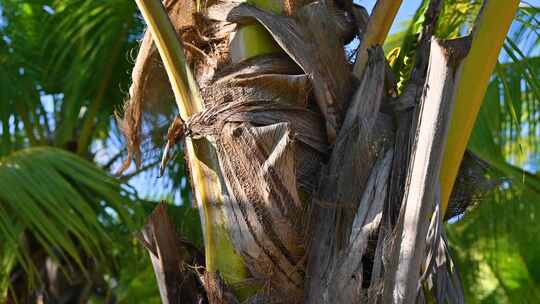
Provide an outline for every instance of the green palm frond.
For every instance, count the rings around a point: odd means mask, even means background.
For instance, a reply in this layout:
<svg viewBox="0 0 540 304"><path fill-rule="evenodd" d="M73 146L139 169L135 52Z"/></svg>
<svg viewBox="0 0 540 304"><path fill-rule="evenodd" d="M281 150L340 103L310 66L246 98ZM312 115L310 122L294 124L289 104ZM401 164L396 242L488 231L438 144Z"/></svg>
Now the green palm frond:
<svg viewBox="0 0 540 304"><path fill-rule="evenodd" d="M536 220L540 214L540 204L538 200L538 193L528 190L517 182L512 184L511 189L500 189L486 197L481 206L468 214L463 220L447 227L448 233L464 284L466 291L468 303L538 303L540 299L540 270L539 266L540 249L537 245L539 241L540 230Z"/></svg>
<svg viewBox="0 0 540 304"><path fill-rule="evenodd" d="M493 170L492 174L503 181L497 190L485 197L479 207L468 214L463 220L447 227L453 249L457 254L458 262L471 303L534 303L540 301L540 295L537 291L540 284L540 271L537 258L540 254L538 247L540 232L536 223L537 218L540 214L540 180L537 175L539 163L538 154L538 105L537 88L529 83L526 69L538 64L538 58L528 58L527 63L522 61L499 64L494 78L489 88L468 147L477 155L489 163Z"/></svg>
<svg viewBox="0 0 540 304"><path fill-rule="evenodd" d="M475 17L478 13L481 2L468 0L451 0L445 1L438 21L436 34L438 38L445 39L451 39L465 35L470 32ZM400 31L389 36L385 43L385 49L388 51L398 47L401 42L399 59L394 64L394 70L396 72L407 69L406 65L413 64L405 58L410 58L415 47L415 42L418 38L424 18L423 14L429 1L424 0L411 20L403 23L410 23L405 31ZM530 35L535 35L537 40L540 27L540 23L538 16L540 8L528 6L522 6L518 14L515 19L516 22L515 27L519 27L514 32L511 39L522 40L525 38L530 39ZM539 50L531 47L527 56L532 55L529 53ZM511 48L507 44L506 49Z"/></svg>
<svg viewBox="0 0 540 304"><path fill-rule="evenodd" d="M114 231L120 229L125 234L135 227L135 223L140 224L140 212L135 205L128 206L117 181L92 164L68 152L53 148L31 148L16 152L0 159L0 242L2 248L0 262L7 267L1 269L3 273L0 277L9 279L8 275L16 263L20 266L35 284L37 277L37 269L32 256L36 253L29 250L25 245L26 238L31 235L48 256L79 266L84 269L85 257L90 257L102 265L110 265L110 254L115 246Z"/></svg>
<svg viewBox="0 0 540 304"><path fill-rule="evenodd" d="M5 19L14 18L21 20L20 26L23 30L16 31L14 25L10 23L0 25L0 108L1 136L0 155L5 155L28 144L37 144L41 137L45 136L46 128L37 122L44 117L40 114L39 94L36 88L36 84L33 80L39 72L37 67L25 64L27 56L31 58L35 55L37 30L35 24L31 21L33 16L40 16L40 12L35 12L31 6L21 5L19 10L12 9L12 0L0 4L3 9L2 13Z"/></svg>
<svg viewBox="0 0 540 304"><path fill-rule="evenodd" d="M472 135L468 147L477 155L490 164L492 177L500 180L500 185L491 193L486 196L478 207L467 214L465 218L446 227L466 288L468 303L534 303L540 301L540 293L537 292L540 285L540 269L537 265L540 254L538 245L540 232L536 223L540 210L540 179L537 174L540 167L539 151L540 87L538 79L539 66L538 48L540 40L537 21L539 9L530 7L521 7L515 19L511 32L505 42L504 49L489 86Z"/></svg>
<svg viewBox="0 0 540 304"><path fill-rule="evenodd" d="M0 156L28 147L50 145L77 152L86 159L93 159L101 166L110 172L116 172L125 156L123 139L113 119L113 113L126 98L130 80L129 72L132 68L134 52L142 33L142 20L137 17L134 2L115 0L86 1L46 0L17 1L13 0L0 0L3 22L0 28L0 98ZM159 173L158 163L160 159L169 120L175 116L174 105L159 105L159 110L147 114L143 131L148 134L142 148L146 161L142 170L128 171L127 175L137 183L153 182L150 193L144 193L145 197L159 200L178 190L182 191L181 195L175 196L176 201L189 202L189 186L184 178L185 170L181 162L167 170L165 178L156 179ZM183 157L180 150L177 157ZM130 182L127 177L122 182Z"/></svg>
<svg viewBox="0 0 540 304"><path fill-rule="evenodd" d="M94 127L98 122L107 129L111 111L122 103L124 93L119 88L128 89L128 75L124 72L130 68L127 56L130 49L136 46L136 39L132 35L136 29L135 8L134 2L117 0L107 1L81 1L56 1L52 7L56 11L45 21L46 32L42 36L44 52L48 60L44 61L45 71L49 77L46 85L61 85L65 100L61 109L63 116L57 132L56 143L60 146L73 137L73 132L79 128L78 145L78 153L82 155L86 153Z"/></svg>
<svg viewBox="0 0 540 304"><path fill-rule="evenodd" d="M531 171L535 171L539 161L535 156L539 153L540 141L540 114L540 80L538 80L540 58L537 54L525 53L522 49L535 50L540 46L540 33L532 27L530 21L538 18L540 10L527 7L520 9L514 23L512 31L505 41L504 48L485 97L469 146L474 151L493 164L500 163L499 168L503 168L503 163Z"/></svg>
<svg viewBox="0 0 540 304"><path fill-rule="evenodd" d="M0 80L0 90L2 122L7 126L8 120L24 123L24 133L31 145L44 144L66 147L70 144L84 157L88 151L92 138L106 139L111 125L111 115L123 102L129 83L128 71L132 64L129 54L130 50L136 47L138 35L142 32L141 23L136 17L134 3L130 1L110 0L88 1L41 0L23 1L2 0L0 4L5 21L0 28ZM21 147L15 144L13 138L9 139L4 131L4 148L8 152ZM17 128L18 124L12 124L11 129Z"/></svg>
<svg viewBox="0 0 540 304"><path fill-rule="evenodd" d="M394 72L397 76L399 92L403 88L410 75L411 69L414 64L415 52L420 33L422 32L422 26L425 20L424 15L429 4L429 0L423 0L416 11L405 32L399 32L389 36L385 43L385 50L389 51L394 50L391 58L389 58ZM481 3L477 1L463 0L450 0L444 2L438 21L436 31L436 37L443 39L452 39L468 33L479 10Z"/></svg>
<svg viewBox="0 0 540 304"><path fill-rule="evenodd" d="M449 1L445 1L437 26L436 35L441 38L448 39L452 39L469 33L473 25L475 17L478 13L481 5L481 1L461 0L453 0Z"/></svg>

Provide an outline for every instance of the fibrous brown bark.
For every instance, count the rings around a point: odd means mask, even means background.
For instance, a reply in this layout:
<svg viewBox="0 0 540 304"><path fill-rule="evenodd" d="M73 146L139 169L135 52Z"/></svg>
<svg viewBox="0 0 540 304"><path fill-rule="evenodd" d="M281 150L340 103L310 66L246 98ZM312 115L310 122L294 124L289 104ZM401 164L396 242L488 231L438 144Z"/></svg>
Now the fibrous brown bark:
<svg viewBox="0 0 540 304"><path fill-rule="evenodd" d="M166 204L161 203L150 216L147 223L140 234L138 238L149 252L163 304L185 303L188 302L196 303L201 301L206 297L202 287L197 278L197 272L189 267L203 265L202 256L198 251L195 246L183 240L178 236L172 223L166 212Z"/></svg>
<svg viewBox="0 0 540 304"><path fill-rule="evenodd" d="M467 50L467 39L443 43L432 38L442 0L432 0L428 10L411 79L401 96L395 99L386 60L380 47L370 48L368 64L361 79L355 77L344 53L344 45L352 33L362 33L356 26L366 21L353 19L361 15L356 7L348 5L338 7L331 0L322 0L299 5L290 5L289 16L278 16L252 6L231 1L212 3L202 12L194 13L190 25L183 27L185 17L173 21L193 67L206 106L205 110L190 117L183 126L185 134L194 140L203 137L214 145L219 162L223 203L213 205L223 222L236 251L242 258L250 273L250 281L259 284L261 290L247 301L254 303L422 303L432 299L441 302L459 303L463 301L459 279L446 245L439 206L438 170L450 113L455 73ZM255 23L262 25L282 49L280 53L260 56L233 63L230 59L228 44L237 27ZM136 64L141 68L135 73L126 122L138 120L142 103L152 87L151 69L144 66L153 56L146 38ZM207 273L199 280L207 289L209 302L235 302L228 286L216 273ZM128 133L132 144L137 143L138 123ZM179 0L171 6L191 7Z"/></svg>

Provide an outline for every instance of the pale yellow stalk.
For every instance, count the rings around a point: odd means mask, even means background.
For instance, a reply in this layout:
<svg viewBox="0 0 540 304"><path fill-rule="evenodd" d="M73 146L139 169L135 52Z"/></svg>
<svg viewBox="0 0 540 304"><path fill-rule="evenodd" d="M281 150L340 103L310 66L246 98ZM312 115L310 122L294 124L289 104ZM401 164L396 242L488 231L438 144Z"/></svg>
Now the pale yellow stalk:
<svg viewBox="0 0 540 304"><path fill-rule="evenodd" d="M220 225L221 221L218 205L222 203L219 177L216 172L219 172L219 166L214 148L210 142L204 139L194 141L187 137L185 152L188 156L195 197L200 210L204 238L206 270L210 272L219 271L227 282L236 283L246 278L247 272L240 257L235 253L226 230ZM186 61L181 45L177 38L172 25L160 0L135 0L148 26L163 62L172 87L180 115L184 121L195 113L204 110L204 105L199 93L199 89Z"/></svg>
<svg viewBox="0 0 540 304"><path fill-rule="evenodd" d="M368 59L367 50L372 47L378 45L382 45L388 34L391 26L400 7L403 0L379 0L374 7L368 23L366 31L362 38L361 44L358 50L356 61L353 72L359 78L361 77Z"/></svg>
<svg viewBox="0 0 540 304"><path fill-rule="evenodd" d="M456 88L454 92L454 107L440 175L442 207L441 212L445 214L457 173L471 134L491 76L507 33L518 8L520 0L486 0L484 7L481 12L473 33L472 47L458 72Z"/></svg>

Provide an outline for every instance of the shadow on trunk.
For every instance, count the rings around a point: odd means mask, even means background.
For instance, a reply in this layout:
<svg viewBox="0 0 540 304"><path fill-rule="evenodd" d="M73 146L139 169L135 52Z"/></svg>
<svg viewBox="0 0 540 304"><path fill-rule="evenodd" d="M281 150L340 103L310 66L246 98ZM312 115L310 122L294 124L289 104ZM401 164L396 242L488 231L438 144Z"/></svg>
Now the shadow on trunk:
<svg viewBox="0 0 540 304"><path fill-rule="evenodd" d="M380 46L368 49L366 65L360 78L353 74L354 66L345 59L344 44L354 35L361 37L366 25L361 9L353 5L337 6L331 1L318 1L289 6L288 15L277 15L246 4L229 1L210 3L200 12L185 0L165 3L199 87L205 109L182 121L184 134L194 142L207 139L220 167L212 173L218 176L219 201L207 201L215 216L210 224L225 228L230 243L248 271L248 277L238 282L216 272L189 272L178 265L192 264L195 252L177 240L161 205L144 228L144 242L150 253L164 303L177 303L181 300L216 303L417 303L434 302L463 303L463 294L458 274L450 255L443 230L444 216L441 212L439 173L452 106L457 73L470 45L470 38L441 42L432 36L443 1L431 1L426 13L411 77L400 96L395 97L393 76ZM140 124L141 112L153 103L163 87L163 71L155 60L158 54L147 33L141 45L124 123L130 151L137 158ZM261 24L280 48L274 53L232 62L229 43L238 29L251 24ZM452 211L462 213L473 196L461 195ZM193 15L178 17L171 12L190 8ZM192 180L196 190L199 182Z"/></svg>

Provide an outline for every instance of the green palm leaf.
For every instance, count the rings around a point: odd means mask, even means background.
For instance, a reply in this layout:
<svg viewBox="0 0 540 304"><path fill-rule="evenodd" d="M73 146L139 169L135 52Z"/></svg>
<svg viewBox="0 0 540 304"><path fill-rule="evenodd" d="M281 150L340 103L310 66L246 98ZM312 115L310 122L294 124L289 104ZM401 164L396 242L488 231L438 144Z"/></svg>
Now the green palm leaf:
<svg viewBox="0 0 540 304"><path fill-rule="evenodd" d="M461 221L447 227L449 238L453 248L466 289L468 303L536 303L540 301L540 296L538 292L540 284L540 272L538 259L540 252L538 245L540 232L536 221L540 211L540 205L538 201L538 193L528 190L517 182L509 189L500 189L489 195L479 208L472 211Z"/></svg>
<svg viewBox="0 0 540 304"><path fill-rule="evenodd" d="M122 103L124 93L118 87L128 89L128 75L124 72L130 68L126 55L137 43L132 31L136 30L135 6L132 1L55 1L52 7L56 12L44 20L46 30L42 35L42 50L46 56L44 64L45 72L48 76L46 84L52 86L61 84L64 95L64 101L60 110L63 115L56 134L56 144L61 145L73 138L73 131L81 127L78 139L78 153L82 155L87 151L94 126L99 125L107 131L111 112Z"/></svg>
<svg viewBox="0 0 540 304"><path fill-rule="evenodd" d="M447 230L466 288L467 298L469 303L535 303L540 301L540 295L537 291L540 283L540 269L537 265L540 254L538 245L540 232L536 223L540 210L540 180L536 174L540 165L538 155L540 141L538 136L540 93L538 74L539 57L534 54L540 40L537 21L539 9L530 7L521 7L516 17L511 33L505 43L503 53L487 92L472 135L468 147L477 155L489 163L492 168L491 176L501 180L500 186L485 197L480 205L455 224L448 225ZM532 50L526 54L522 49Z"/></svg>
<svg viewBox="0 0 540 304"><path fill-rule="evenodd" d="M25 236L31 235L49 256L66 261L71 261L84 269L83 255L92 258L104 265L110 265L109 255L115 243L110 230L118 229L117 224L123 226L124 233L133 228L140 213L134 206L128 206L121 194L121 189L117 181L92 164L68 152L53 148L31 148L16 152L0 159L0 242L2 246L1 262L7 268L1 268L4 273L1 277L9 279L10 268L18 263L35 283L37 278L37 268L32 257L34 253L29 251L24 244ZM8 282L4 281L3 288Z"/></svg>

